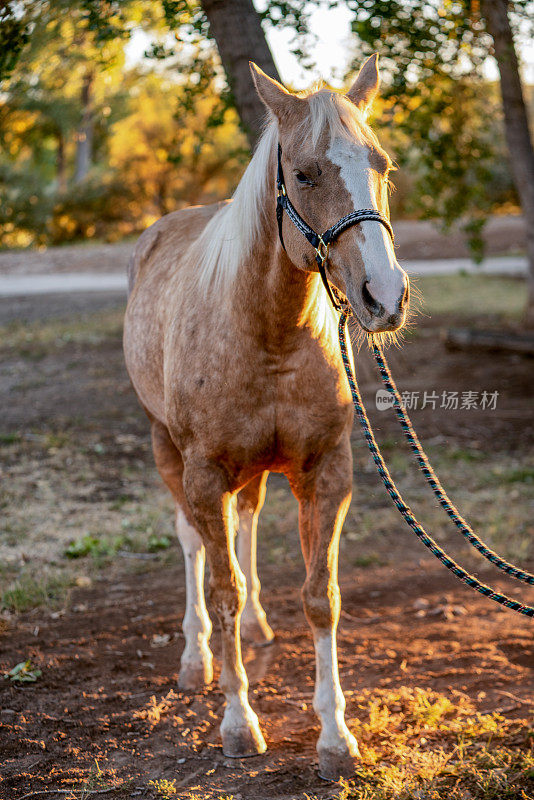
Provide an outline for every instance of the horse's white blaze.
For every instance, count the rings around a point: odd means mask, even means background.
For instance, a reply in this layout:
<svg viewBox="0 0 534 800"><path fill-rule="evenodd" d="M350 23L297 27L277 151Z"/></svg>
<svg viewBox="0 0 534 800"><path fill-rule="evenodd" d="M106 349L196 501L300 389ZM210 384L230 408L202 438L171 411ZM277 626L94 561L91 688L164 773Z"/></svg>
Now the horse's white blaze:
<svg viewBox="0 0 534 800"><path fill-rule="evenodd" d="M342 754L346 752L348 746L349 753L355 756L359 754L356 740L347 728L344 717L345 707L345 700L339 681L336 640L334 630L326 632L314 630L314 640L316 659L316 682L314 698L314 709L321 720L321 732L317 746L318 750L338 751Z"/></svg>
<svg viewBox="0 0 534 800"><path fill-rule="evenodd" d="M381 303L389 314L396 314L398 302L404 288L404 273L396 261L391 239L384 226L374 221L365 221L359 224L364 238L359 244L367 278L369 291L376 300ZM371 176L372 169L370 164L366 145L356 143L337 137L332 140L328 150L327 155L331 162L340 168L340 177L344 182L354 204L354 209L377 209L378 205Z"/></svg>
<svg viewBox="0 0 534 800"><path fill-rule="evenodd" d="M209 683L212 679L212 655L209 647L209 643L212 627L205 603L204 588L205 550L198 533L188 522L182 510L177 506L176 515L176 528L179 540L182 547L184 557L186 578L186 609L183 621L183 630L186 642L181 661L182 671L203 672L205 682Z"/></svg>

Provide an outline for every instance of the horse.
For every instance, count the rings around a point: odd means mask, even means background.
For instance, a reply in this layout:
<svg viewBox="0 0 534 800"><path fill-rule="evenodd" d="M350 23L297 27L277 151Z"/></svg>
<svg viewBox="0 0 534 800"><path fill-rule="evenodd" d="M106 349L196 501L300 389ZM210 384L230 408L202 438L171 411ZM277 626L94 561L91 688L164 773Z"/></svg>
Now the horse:
<svg viewBox="0 0 534 800"><path fill-rule="evenodd" d="M211 625L204 597L204 567L208 561L210 600L220 622L222 649L220 684L226 703L220 730L224 755L237 758L264 753L266 745L257 716L249 704L247 677L241 655L241 635L261 644L274 638L260 601L260 585L256 570L256 529L269 471L284 473L299 504L299 531L306 572L302 593L304 610L313 634L316 663L314 708L322 726L317 745L319 775L332 781L353 773L359 755L357 742L344 720L345 702L338 675L336 634L339 617L338 556L340 532L352 495L352 454L349 440L353 419L351 398L337 342L337 317L321 282L314 248L285 214L278 230L275 211L277 152L286 178L285 188L299 214L314 230L321 230L355 209L374 209L388 220L388 174L393 164L365 119L380 86L377 55L366 60L347 94L325 88L297 96L250 63L255 88L267 111L264 131L232 199L214 205L190 207L166 215L141 234L129 266L129 296L124 325L124 357L136 394L149 419L156 467L175 501L177 533L184 553L187 596L183 627L185 642L178 683L185 690L197 689L212 682ZM409 280L395 258L392 240L384 226L369 219L343 232L329 248L329 283L349 301L356 322L368 333L395 331L404 325L409 298ZM238 561L234 542L239 528Z"/></svg>

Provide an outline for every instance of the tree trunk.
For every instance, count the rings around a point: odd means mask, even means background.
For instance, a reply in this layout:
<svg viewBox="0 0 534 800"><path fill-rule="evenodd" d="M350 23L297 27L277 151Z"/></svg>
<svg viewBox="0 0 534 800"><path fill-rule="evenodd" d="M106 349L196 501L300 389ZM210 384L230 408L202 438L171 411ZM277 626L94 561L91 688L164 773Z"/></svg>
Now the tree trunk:
<svg viewBox="0 0 534 800"><path fill-rule="evenodd" d="M76 135L76 161L74 182L78 183L84 180L88 173L91 163L94 124L92 106L92 89L94 77L92 72L88 71L85 75L83 80L81 94L82 116L81 124Z"/></svg>
<svg viewBox="0 0 534 800"><path fill-rule="evenodd" d="M65 193L67 186L66 164L65 145L64 137L62 131L58 129L57 136L57 160L56 164L57 170L57 181L58 191L61 195Z"/></svg>
<svg viewBox="0 0 534 800"><path fill-rule="evenodd" d="M529 129L528 118L521 83L516 52L508 15L508 0L481 0L481 9L486 21L486 27L494 42L494 54L499 68L505 127L505 133L512 174L526 223L527 235L527 254L529 269L527 281L528 287L528 296L526 314L526 322L529 327L534 327L534 151Z"/></svg>
<svg viewBox="0 0 534 800"><path fill-rule="evenodd" d="M252 80L249 67L249 61L253 61L271 77L280 80L279 75L270 51L260 22L260 18L253 5L252 0L201 0L202 7L208 19L235 102L237 110L251 146L254 146L261 133L265 109L256 92Z"/></svg>

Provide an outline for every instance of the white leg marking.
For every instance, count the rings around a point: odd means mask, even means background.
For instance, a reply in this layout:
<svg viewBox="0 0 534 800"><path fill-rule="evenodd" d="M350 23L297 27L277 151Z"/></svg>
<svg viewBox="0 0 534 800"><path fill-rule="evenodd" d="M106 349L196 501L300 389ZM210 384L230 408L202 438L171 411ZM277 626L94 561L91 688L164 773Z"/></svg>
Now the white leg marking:
<svg viewBox="0 0 534 800"><path fill-rule="evenodd" d="M267 621L265 612L260 602L259 597L261 586L257 572L257 528L258 516L253 509L241 510L239 517L238 552L238 560L245 577L247 586L247 598L241 619L241 630L243 637L258 644L270 642L274 638L274 634Z"/></svg>
<svg viewBox="0 0 534 800"><path fill-rule="evenodd" d="M241 757L265 752L266 746L257 715L250 706L248 699L248 679L242 662L239 630L240 624L240 612L231 612L227 609L219 609L223 649L220 686L225 696L226 704L221 730L224 754L233 757ZM240 607L246 593L244 577L233 554L237 591L241 598Z"/></svg>
<svg viewBox="0 0 534 800"><path fill-rule="evenodd" d="M209 643L212 627L205 603L204 588L205 549L198 533L188 522L182 510L177 506L176 513L176 528L184 556L186 579L186 609L183 621L183 630L186 642L181 660L180 683L184 688L193 688L212 681L213 677L212 658Z"/></svg>
<svg viewBox="0 0 534 800"><path fill-rule="evenodd" d="M330 751L344 755L359 756L357 741L347 728L344 717L345 707L345 701L340 684L338 670L335 630L328 631L313 629L316 660L316 684L314 698L314 708L321 721L321 731L316 750Z"/></svg>

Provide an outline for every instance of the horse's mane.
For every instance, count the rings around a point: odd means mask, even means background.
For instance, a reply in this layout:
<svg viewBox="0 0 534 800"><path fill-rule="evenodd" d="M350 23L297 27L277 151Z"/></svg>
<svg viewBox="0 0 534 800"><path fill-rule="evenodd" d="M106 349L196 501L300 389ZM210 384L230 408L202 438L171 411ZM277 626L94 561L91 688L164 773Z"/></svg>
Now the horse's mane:
<svg viewBox="0 0 534 800"><path fill-rule="evenodd" d="M250 254L253 246L263 230L264 218L267 208L274 213L274 195L270 206L267 201L267 195L272 184L274 166L270 160L274 157L276 144L278 139L278 125L273 117L267 123L253 155L230 202L218 211L210 220L189 252L197 259L196 276L200 287L205 295L210 291L222 292L233 282L239 266Z"/></svg>
<svg viewBox="0 0 534 800"><path fill-rule="evenodd" d="M195 272L199 287L204 294L214 290L217 294L224 293L234 280L240 265L249 258L255 243L262 234L267 214L275 214L275 196L268 196L272 191L278 135L278 124L274 115L269 114L262 136L234 194L232 200L213 216L189 251L197 264ZM301 124L297 134L304 139L311 136L314 147L323 133L327 130L331 139L340 137L377 147L378 140L367 124L361 112L342 94L324 88L308 95L310 113Z"/></svg>

